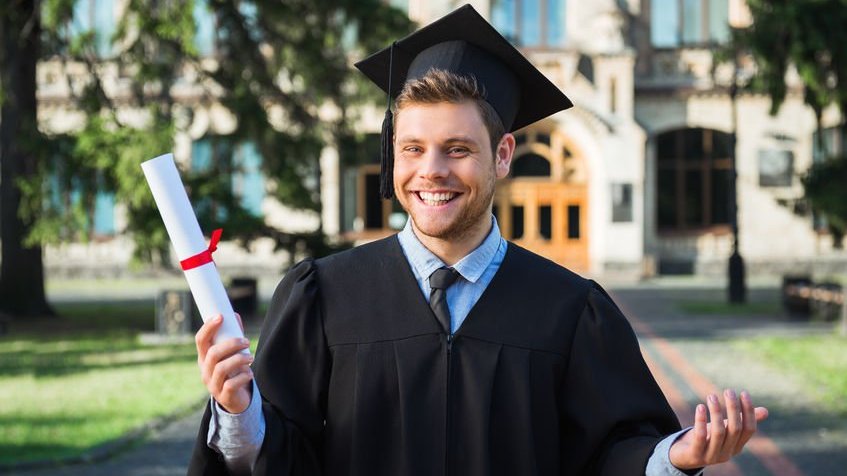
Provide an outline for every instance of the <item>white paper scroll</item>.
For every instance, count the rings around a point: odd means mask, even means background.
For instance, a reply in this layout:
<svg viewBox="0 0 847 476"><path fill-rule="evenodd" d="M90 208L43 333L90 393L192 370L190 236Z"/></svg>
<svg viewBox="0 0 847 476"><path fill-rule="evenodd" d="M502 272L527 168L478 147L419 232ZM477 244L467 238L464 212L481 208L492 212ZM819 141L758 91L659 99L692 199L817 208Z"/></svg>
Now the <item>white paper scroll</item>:
<svg viewBox="0 0 847 476"><path fill-rule="evenodd" d="M199 225L176 167L172 154L166 154L140 164L141 165L165 225L166 229L180 261L203 252L208 246ZM243 337L243 333L238 323L214 262L210 262L184 272L185 276L202 318L205 321L219 314L223 316L223 322L215 338L215 342L235 337ZM244 353L250 352L245 349Z"/></svg>

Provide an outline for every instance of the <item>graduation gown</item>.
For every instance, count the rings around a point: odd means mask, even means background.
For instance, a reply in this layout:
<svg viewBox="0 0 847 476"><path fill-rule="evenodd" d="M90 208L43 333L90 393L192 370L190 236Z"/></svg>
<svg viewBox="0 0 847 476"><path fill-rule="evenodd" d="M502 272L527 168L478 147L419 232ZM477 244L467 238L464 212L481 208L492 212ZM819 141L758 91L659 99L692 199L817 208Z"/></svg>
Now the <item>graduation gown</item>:
<svg viewBox="0 0 847 476"><path fill-rule="evenodd" d="M679 429L678 421L645 364L633 331L617 307L599 286L510 242L500 269L452 339L444 333L417 284L395 235L330 257L301 262L285 276L273 296L259 342L253 371L263 399L266 433L254 474L291 475L445 475L468 476L499 475L642 475L652 449L663 437ZM226 474L221 457L205 445L210 414L206 409L188 474Z"/></svg>

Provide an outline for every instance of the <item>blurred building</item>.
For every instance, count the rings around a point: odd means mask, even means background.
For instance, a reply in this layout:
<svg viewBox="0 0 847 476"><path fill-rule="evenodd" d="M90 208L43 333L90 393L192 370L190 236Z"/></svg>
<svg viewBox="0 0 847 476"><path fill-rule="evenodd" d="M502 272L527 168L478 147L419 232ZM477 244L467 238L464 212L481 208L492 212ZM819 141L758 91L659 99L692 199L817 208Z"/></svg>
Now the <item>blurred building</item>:
<svg viewBox="0 0 847 476"><path fill-rule="evenodd" d="M714 50L727 42L731 26L743 26L751 22L743 0L500 0L470 2L574 101L575 107L516 133L518 145L510 177L498 185L494 209L506 238L583 273L639 277L661 274L724 275L731 250L730 195L733 107L737 116L737 154L740 248L751 274L806 270L826 271L828 265L845 259L843 253L832 249L831 237L805 204L799 176L815 160L843 149L845 140L830 129L824 131L825 150L817 150L815 116L803 103L799 79L790 77L791 92L776 117L769 115L769 98L742 92L733 104L728 86L738 71L713 61ZM313 229L320 219L326 233L358 243L386 236L402 226L406 218L397 204L378 199L378 143L382 111L374 109L361 126L369 139L353 148L327 149L321 159L323 206L322 216L293 212L264 196L267 179L260 172L261 157L250 143L232 144L226 137L236 121L209 104L196 103L189 133L177 139L175 155L197 168L220 154L231 154L246 170L232 181L245 203L271 222L300 230ZM53 270L75 252L89 262L92 253L106 253L125 265L130 244L121 235L121 209L107 195L98 201L97 221L103 241L95 245L65 245L47 249L47 266ZM283 259L261 243L250 253L226 247L215 256L220 265L273 271ZM421 25L436 19L461 4L447 0L390 0ZM115 0L80 0L79 27L114 28ZM51 103L61 109L61 81L51 79L48 67L39 71L39 97L49 114ZM213 56L214 17L197 1L198 47ZM826 111L824 126L837 125L837 112ZM61 116L52 116L52 127L62 129ZM741 80L753 65L741 63Z"/></svg>
<svg viewBox="0 0 847 476"><path fill-rule="evenodd" d="M575 107L516 133L518 145L511 176L498 186L494 209L505 237L574 269L593 274L639 276L658 274L703 274L724 276L732 244L729 202L734 107L738 108L737 152L740 247L752 274L810 269L823 270L840 255L832 249L832 239L804 203L800 175L823 151L815 150L815 117L803 104L799 80L790 77L792 91L776 117L769 115L770 100L764 96L741 93L733 106L728 87L735 72L731 64L715 65L712 54L729 40L731 26L747 26L751 20L743 0L499 0L470 2L574 101ZM396 207L377 199L377 153L372 164L343 170L341 231L349 237L366 239L386 234L403 222ZM457 7L456 1L392 1L422 25ZM844 140L831 129L824 132L829 154L841 149ZM839 117L830 110L823 124L835 126ZM747 60L737 74L742 82L752 66Z"/></svg>

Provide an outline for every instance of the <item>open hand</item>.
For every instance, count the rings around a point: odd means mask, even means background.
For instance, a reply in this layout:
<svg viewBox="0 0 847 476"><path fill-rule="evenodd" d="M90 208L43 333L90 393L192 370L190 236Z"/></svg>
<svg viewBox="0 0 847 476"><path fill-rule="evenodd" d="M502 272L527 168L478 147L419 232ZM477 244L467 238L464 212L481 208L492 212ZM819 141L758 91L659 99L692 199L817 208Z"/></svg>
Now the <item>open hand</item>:
<svg viewBox="0 0 847 476"><path fill-rule="evenodd" d="M740 400L734 390L728 389L724 391L726 414L717 396L711 393L707 398L710 421L707 425L706 405L702 404L697 405L693 429L687 432L672 445L670 451L670 462L679 469L693 469L725 462L740 452L757 430L757 423L767 418L768 410L763 407L754 407L750 395L745 391L741 393Z"/></svg>
<svg viewBox="0 0 847 476"><path fill-rule="evenodd" d="M249 347L250 343L246 338L232 338L214 344L213 340L222 322L222 316L218 315L204 323L197 333L195 339L201 376L203 382L214 399L224 410L230 413L241 413L246 410L250 403L252 395L252 384L253 375L250 365L253 360L253 356L241 354L242 350ZM240 316L236 314L237 319L243 330Z"/></svg>

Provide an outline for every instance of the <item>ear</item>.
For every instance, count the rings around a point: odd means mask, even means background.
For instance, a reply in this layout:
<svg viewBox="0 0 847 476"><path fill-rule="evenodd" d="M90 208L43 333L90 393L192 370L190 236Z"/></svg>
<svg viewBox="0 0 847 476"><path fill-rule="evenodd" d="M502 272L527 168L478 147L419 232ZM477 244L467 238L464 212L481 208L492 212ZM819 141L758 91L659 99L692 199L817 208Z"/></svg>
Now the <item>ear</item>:
<svg viewBox="0 0 847 476"><path fill-rule="evenodd" d="M502 138L501 138L496 150L495 163L496 175L498 179L505 178L509 173L511 162L514 154L516 143L513 133L505 133Z"/></svg>

